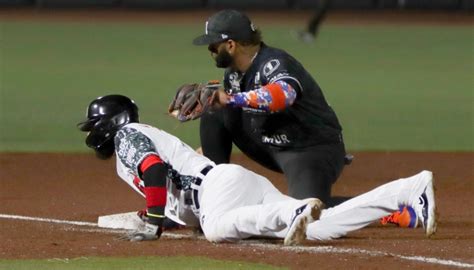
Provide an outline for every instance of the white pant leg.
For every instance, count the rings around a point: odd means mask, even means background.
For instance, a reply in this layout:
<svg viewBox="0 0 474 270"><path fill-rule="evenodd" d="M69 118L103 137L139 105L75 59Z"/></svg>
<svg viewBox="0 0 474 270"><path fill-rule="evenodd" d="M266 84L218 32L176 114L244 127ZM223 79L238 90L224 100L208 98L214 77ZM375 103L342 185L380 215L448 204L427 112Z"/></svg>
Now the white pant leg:
<svg viewBox="0 0 474 270"><path fill-rule="evenodd" d="M418 175L393 181L378 187L368 192L353 198L337 206L323 210L319 220L308 225L307 232L307 238L311 240L328 240L341 237L352 231L362 228L399 209L399 205L411 205L411 202L415 199L412 193L420 184Z"/></svg>
<svg viewBox="0 0 474 270"><path fill-rule="evenodd" d="M240 166L228 164L221 164L212 169L204 179L202 186L200 197L201 208L200 213L201 226L206 237L210 241L218 242L225 241L235 241L253 236L284 237L294 209L305 203L284 195L273 186L267 179Z"/></svg>

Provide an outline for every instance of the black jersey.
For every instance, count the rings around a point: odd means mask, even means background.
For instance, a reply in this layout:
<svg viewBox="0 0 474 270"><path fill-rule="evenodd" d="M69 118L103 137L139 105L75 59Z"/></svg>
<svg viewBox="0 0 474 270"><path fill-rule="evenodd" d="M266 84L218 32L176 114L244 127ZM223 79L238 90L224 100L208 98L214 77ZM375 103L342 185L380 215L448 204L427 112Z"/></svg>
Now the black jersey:
<svg viewBox="0 0 474 270"><path fill-rule="evenodd" d="M268 146L285 149L292 148L292 149L303 148L316 145L338 143L342 142L341 127L335 113L328 104L318 84L299 62L283 50L270 47L263 43L260 50L245 74L230 69L226 70L224 78L224 88L230 94L250 91L278 80L283 80L292 86L297 92L297 98L291 106L279 112L271 113L252 108L236 108L224 110L227 128L232 132L235 144L244 152L251 152L268 151Z"/></svg>

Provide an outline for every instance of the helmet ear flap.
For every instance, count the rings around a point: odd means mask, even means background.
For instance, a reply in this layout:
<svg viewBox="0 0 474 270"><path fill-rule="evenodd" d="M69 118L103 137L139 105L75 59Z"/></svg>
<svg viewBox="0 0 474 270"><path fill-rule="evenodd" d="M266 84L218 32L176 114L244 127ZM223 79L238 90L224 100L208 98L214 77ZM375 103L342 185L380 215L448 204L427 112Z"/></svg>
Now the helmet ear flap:
<svg viewBox="0 0 474 270"><path fill-rule="evenodd" d="M90 130L88 135L86 139L86 145L90 147L90 148L97 149L108 140L114 137L115 133L117 129L114 130L114 126L113 123L110 118L104 118L96 122Z"/></svg>
<svg viewBox="0 0 474 270"><path fill-rule="evenodd" d="M86 139L86 145L91 148L95 150L98 157L102 159L106 159L113 155L114 149L114 138L118 130L123 126L130 122L130 116L128 112L125 111L112 117L103 118L95 122L91 128L90 126L90 131Z"/></svg>
<svg viewBox="0 0 474 270"><path fill-rule="evenodd" d="M99 159L103 159L104 160L110 158L113 154L115 150L115 146L114 141L113 139L109 139L95 150L96 155Z"/></svg>

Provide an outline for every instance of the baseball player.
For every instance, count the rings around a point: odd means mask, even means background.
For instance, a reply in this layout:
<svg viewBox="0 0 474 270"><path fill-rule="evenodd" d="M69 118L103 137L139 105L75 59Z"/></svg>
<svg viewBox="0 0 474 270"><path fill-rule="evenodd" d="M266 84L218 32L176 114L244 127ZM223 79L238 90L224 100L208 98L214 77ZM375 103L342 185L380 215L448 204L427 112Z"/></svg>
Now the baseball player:
<svg viewBox="0 0 474 270"><path fill-rule="evenodd" d="M118 175L136 191L145 197L147 209L146 217L147 223L145 229L129 235L131 241L150 240L158 238L162 231L162 224L165 216L180 224L201 227L208 241L231 241L256 236L276 237L285 238L284 244L293 245L305 240L306 225L318 218L323 204L317 199L297 200L282 194L265 178L237 165L227 164L218 165L201 155L175 137L159 129L139 123L138 109L134 102L125 96L117 95L109 95L95 99L87 108L87 120L78 125L80 129L87 132L86 144L95 150L99 158L110 158L115 152Z"/></svg>
<svg viewBox="0 0 474 270"><path fill-rule="evenodd" d="M329 8L330 2L329 0L320 0L319 3L318 7L308 23L308 24L305 30L298 33L299 35L300 40L301 40L308 43L314 41L318 33L320 26L326 15Z"/></svg>
<svg viewBox="0 0 474 270"><path fill-rule="evenodd" d="M233 143L253 160L272 170L284 173L288 184L288 192L290 196L300 199L311 197L319 198L328 205L334 205L339 202L331 199L331 187L342 172L345 162L346 151L344 145L341 126L335 113L326 100L318 84L314 79L297 60L283 50L268 46L262 41L260 32L245 14L235 10L223 10L211 16L205 24L205 34L194 39L194 45L207 45L217 67L225 68L223 88L219 90L218 102L223 108L202 114L200 125L200 136L203 154L218 164L229 162Z"/></svg>
<svg viewBox="0 0 474 270"><path fill-rule="evenodd" d="M119 95L107 95L93 100L87 108L87 119L77 125L81 130L87 132L86 145L94 150L99 158L106 159L116 153L116 165L118 176L146 199L147 211L142 217L146 223L145 227L127 235L127 239L133 241L154 240L160 238L163 219L167 216L178 223L190 226L200 226L207 240L215 242L234 241L254 236L284 238L284 245L295 245L306 239L321 240L333 239L365 226L396 209L402 204L410 205L415 209L428 237L436 231L435 202L431 172L425 171L412 177L391 182L335 207L323 210L323 203L314 197L300 200L282 194L265 178L237 165L229 164L217 165L206 157L197 153L177 138L157 128L139 123L138 108L134 102L127 97Z"/></svg>

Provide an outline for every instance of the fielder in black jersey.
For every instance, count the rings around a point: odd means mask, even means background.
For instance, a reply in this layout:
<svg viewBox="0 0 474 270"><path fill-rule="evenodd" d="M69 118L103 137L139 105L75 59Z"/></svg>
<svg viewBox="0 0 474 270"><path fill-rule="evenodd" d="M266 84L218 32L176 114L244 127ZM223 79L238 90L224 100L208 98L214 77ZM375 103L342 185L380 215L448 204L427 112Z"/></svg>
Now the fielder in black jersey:
<svg viewBox="0 0 474 270"><path fill-rule="evenodd" d="M343 170L345 153L341 126L335 113L326 101L318 84L299 62L283 50L271 47L262 42L260 31L256 29L247 16L235 10L223 10L210 17L206 24L206 33L193 41L194 45L207 45L217 67L226 68L224 78L223 89L219 90L218 102L221 108L202 115L200 126L200 136L203 153L216 163L229 163L233 143L253 160L272 170L284 173L288 183L289 195L296 198L317 197L330 206L336 203L331 199L331 187Z"/></svg>

